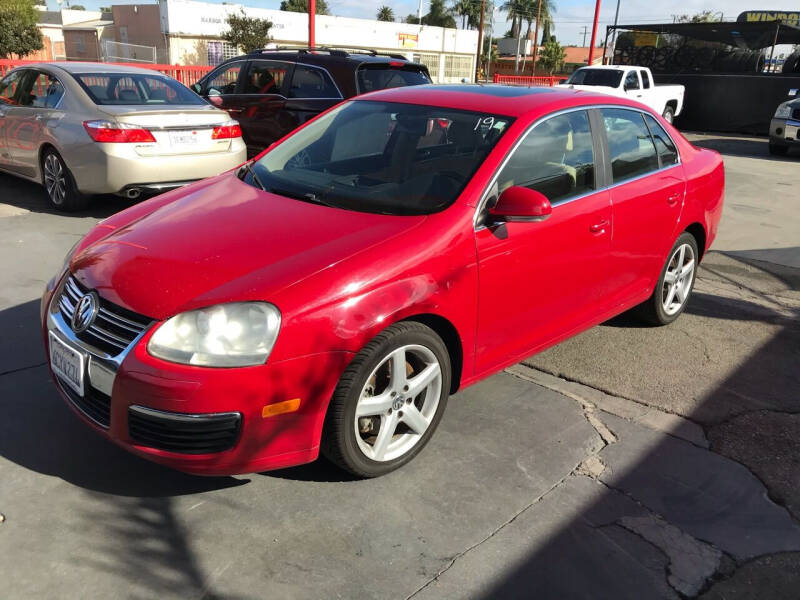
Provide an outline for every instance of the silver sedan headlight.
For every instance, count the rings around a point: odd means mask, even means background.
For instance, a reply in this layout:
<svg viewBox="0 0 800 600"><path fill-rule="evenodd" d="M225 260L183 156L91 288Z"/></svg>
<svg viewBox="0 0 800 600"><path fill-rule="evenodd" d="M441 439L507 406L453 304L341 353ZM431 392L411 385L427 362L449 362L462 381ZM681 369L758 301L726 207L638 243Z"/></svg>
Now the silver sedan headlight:
<svg viewBox="0 0 800 600"><path fill-rule="evenodd" d="M788 102L779 105L776 110L774 118L783 118L783 119L791 117L791 108Z"/></svg>
<svg viewBox="0 0 800 600"><path fill-rule="evenodd" d="M281 318L279 310L273 305L265 302L242 302L224 304L182 313L171 318L160 325L148 343L148 352L155 357L174 362L193 365L215 367L238 367L256 365L265 363L275 343L279 331Z"/></svg>

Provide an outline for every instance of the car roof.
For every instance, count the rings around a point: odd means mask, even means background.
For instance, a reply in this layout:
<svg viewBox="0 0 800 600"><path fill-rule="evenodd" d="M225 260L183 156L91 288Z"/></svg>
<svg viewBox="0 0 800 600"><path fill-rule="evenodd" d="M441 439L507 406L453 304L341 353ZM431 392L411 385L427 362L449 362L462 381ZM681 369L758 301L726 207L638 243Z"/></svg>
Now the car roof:
<svg viewBox="0 0 800 600"><path fill-rule="evenodd" d="M322 48L312 51L302 49L282 49L255 51L246 55L242 55L225 61L226 62L241 60L284 60L297 63L327 65L333 64L358 66L365 63L386 64L390 62L399 62L425 69L424 65L409 61L401 54L389 54L373 53L369 51L348 51L332 48Z"/></svg>
<svg viewBox="0 0 800 600"><path fill-rule="evenodd" d="M428 85L401 87L371 92L352 99L358 101L380 101L437 106L447 108L484 112L515 117L584 105L603 104L636 105L628 100L594 92L555 87L534 87L530 88L498 85L462 84L458 85Z"/></svg>
<svg viewBox="0 0 800 600"><path fill-rule="evenodd" d="M163 75L151 69L105 63L91 62L50 62L46 63L37 63L24 66L31 68L40 68L55 67L71 74L90 73L137 73L153 75Z"/></svg>

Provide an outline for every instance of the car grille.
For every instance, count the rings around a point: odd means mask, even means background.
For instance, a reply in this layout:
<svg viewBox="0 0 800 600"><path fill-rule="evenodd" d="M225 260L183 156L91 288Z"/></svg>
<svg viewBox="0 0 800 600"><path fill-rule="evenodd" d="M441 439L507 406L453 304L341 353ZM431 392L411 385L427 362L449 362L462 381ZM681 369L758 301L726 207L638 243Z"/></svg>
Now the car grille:
<svg viewBox="0 0 800 600"><path fill-rule="evenodd" d="M188 454L202 454L222 452L233 447L239 436L241 425L241 413L221 413L197 415L159 411L138 406L130 406L128 410L129 436L134 443L153 448L172 452Z"/></svg>
<svg viewBox="0 0 800 600"><path fill-rule="evenodd" d="M111 398L107 395L94 388L89 385L85 385L84 396L79 396L68 384L58 377L58 385L76 408L93 421L104 428L108 428L110 424L110 414Z"/></svg>
<svg viewBox="0 0 800 600"><path fill-rule="evenodd" d="M103 299L99 298L100 305L95 320L89 328L82 332L75 334L79 339L95 347L111 356L116 356L124 350L149 326L152 321L146 317L125 309ZM59 302L59 309L67 324L71 327L71 320L76 305L80 298L88 291L70 275L65 284Z"/></svg>

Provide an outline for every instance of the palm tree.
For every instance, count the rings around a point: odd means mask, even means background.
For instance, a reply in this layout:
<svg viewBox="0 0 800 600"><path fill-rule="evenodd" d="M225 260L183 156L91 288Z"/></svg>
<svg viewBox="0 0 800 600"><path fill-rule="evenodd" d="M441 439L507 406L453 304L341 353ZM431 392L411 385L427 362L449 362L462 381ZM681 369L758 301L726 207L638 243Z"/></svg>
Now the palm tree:
<svg viewBox="0 0 800 600"><path fill-rule="evenodd" d="M507 0L501 5L500 10L507 13L508 16L512 18L512 26L511 30L513 38L518 38L522 20L526 13L525 0Z"/></svg>
<svg viewBox="0 0 800 600"><path fill-rule="evenodd" d="M453 13L461 17L462 19L462 28L464 29L471 28L476 19L479 14L479 4L474 1L476 0L455 0L454 4L452 8Z"/></svg>
<svg viewBox="0 0 800 600"><path fill-rule="evenodd" d="M392 8L388 6L384 5L378 9L376 17L378 21L393 22L395 18Z"/></svg>
<svg viewBox="0 0 800 600"><path fill-rule="evenodd" d="M553 24L553 15L556 11L555 0L542 0L540 20L540 26L542 33L540 44L541 45L551 38L551 28Z"/></svg>

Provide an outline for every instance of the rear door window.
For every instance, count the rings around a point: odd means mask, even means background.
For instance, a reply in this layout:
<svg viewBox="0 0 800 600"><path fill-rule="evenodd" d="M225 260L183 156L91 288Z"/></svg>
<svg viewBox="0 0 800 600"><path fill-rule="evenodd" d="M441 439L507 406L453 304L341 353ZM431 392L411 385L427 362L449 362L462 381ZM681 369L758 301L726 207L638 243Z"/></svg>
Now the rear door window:
<svg viewBox="0 0 800 600"><path fill-rule="evenodd" d="M659 166L659 160L653 140L643 118L643 114L637 111L622 109L604 109L601 112L607 136L613 178L613 182L617 183L657 170Z"/></svg>
<svg viewBox="0 0 800 600"><path fill-rule="evenodd" d="M36 75L32 85L31 93L31 106L39 108L53 108L57 105L64 93L64 89L60 82L53 76L39 71Z"/></svg>
<svg viewBox="0 0 800 600"><path fill-rule="evenodd" d="M651 115L646 115L645 119L654 141L658 154L662 168L673 165L678 163L678 152L672 140L658 122Z"/></svg>
<svg viewBox="0 0 800 600"><path fill-rule="evenodd" d="M624 89L627 90L636 90L640 89L640 85L638 76L636 71L629 71L625 78Z"/></svg>
<svg viewBox="0 0 800 600"><path fill-rule="evenodd" d="M384 63L362 65L357 71L358 94L377 90L408 86L428 84L432 82L426 72L418 67L399 66L399 67Z"/></svg>
<svg viewBox="0 0 800 600"><path fill-rule="evenodd" d="M326 71L312 67L300 64L296 64L293 72L288 95L289 98L314 98L337 99L342 97L335 85Z"/></svg>
<svg viewBox="0 0 800 600"><path fill-rule="evenodd" d="M641 70L640 72L642 83L644 89L649 89L651 86L651 84L648 72L644 70Z"/></svg>
<svg viewBox="0 0 800 600"><path fill-rule="evenodd" d="M256 60L251 62L247 72L247 75L243 77L239 93L244 94L283 94L285 80L292 67L289 63L276 61Z"/></svg>
<svg viewBox="0 0 800 600"><path fill-rule="evenodd" d="M512 186L523 186L544 194L554 204L596 190L592 135L587 112L581 110L555 116L542 122L529 132L510 158L498 176L498 194Z"/></svg>

